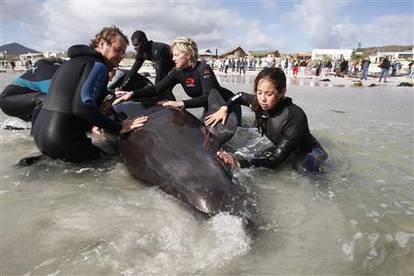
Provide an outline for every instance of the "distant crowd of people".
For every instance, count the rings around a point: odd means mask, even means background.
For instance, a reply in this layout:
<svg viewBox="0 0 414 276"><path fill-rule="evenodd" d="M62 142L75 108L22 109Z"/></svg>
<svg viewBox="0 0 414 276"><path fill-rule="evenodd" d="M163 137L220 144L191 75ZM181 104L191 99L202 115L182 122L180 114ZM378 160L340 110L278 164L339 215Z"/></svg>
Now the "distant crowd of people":
<svg viewBox="0 0 414 276"><path fill-rule="evenodd" d="M279 68L283 70L286 75L299 76L324 76L333 75L339 77L343 77L346 75L360 74L360 80L368 80L368 74L370 70L371 60L367 57L362 59L361 62L351 62L343 58L337 59L313 60L306 58L301 59L289 57L284 59L264 57L265 58L240 58L228 57L219 59L207 58L202 60L207 64L220 72L226 73L235 72L241 74L247 71L253 71L260 70L264 68ZM402 63L386 57L375 61L381 69L379 81L383 80L386 82L386 77L400 75L402 67ZM411 70L413 62L408 64L408 76L413 79L413 71Z"/></svg>

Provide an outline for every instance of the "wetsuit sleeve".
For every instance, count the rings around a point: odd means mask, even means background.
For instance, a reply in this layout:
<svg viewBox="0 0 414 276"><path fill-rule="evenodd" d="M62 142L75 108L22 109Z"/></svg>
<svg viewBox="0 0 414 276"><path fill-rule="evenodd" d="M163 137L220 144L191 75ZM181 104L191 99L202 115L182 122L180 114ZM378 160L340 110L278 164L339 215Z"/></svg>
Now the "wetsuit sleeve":
<svg viewBox="0 0 414 276"><path fill-rule="evenodd" d="M239 162L241 167L252 167L250 166L262 167L275 168L289 157L289 155L299 147L301 139L305 130L306 116L298 114L297 116L294 116L288 119L286 123L282 129L282 137L277 145L273 146L266 150L257 154L253 158L249 159L241 158L237 158Z"/></svg>
<svg viewBox="0 0 414 276"><path fill-rule="evenodd" d="M161 95L164 90L174 87L179 81L178 80L178 71L176 70L172 70L167 76L158 83L153 86L148 86L144 88L136 90L133 91L135 99L139 99L144 98L153 97Z"/></svg>
<svg viewBox="0 0 414 276"><path fill-rule="evenodd" d="M246 106L251 106L253 102L254 98L254 95L243 92L239 92L236 94L227 101L225 105L227 106L230 111L235 106L239 104Z"/></svg>
<svg viewBox="0 0 414 276"><path fill-rule="evenodd" d="M131 79L138 71L141 67L145 60L142 54L138 53L137 52L135 61L133 65L126 75L122 84L120 87L120 90L122 90L127 86Z"/></svg>
<svg viewBox="0 0 414 276"><path fill-rule="evenodd" d="M107 117L100 112L98 104L99 100L104 97L105 87L107 80L107 70L105 65L96 61L92 66L91 70L86 74L88 74L81 84L77 91L73 101L73 111L74 115L91 124L107 130L112 133L118 134L121 129L121 125L108 117Z"/></svg>
<svg viewBox="0 0 414 276"><path fill-rule="evenodd" d="M208 97L209 93L212 88L218 88L219 86L212 70L209 66L205 66L202 70L202 71L199 78L201 83L202 95L198 97L196 97L186 100L182 101L184 102L184 107L187 108L191 108L204 107L208 106Z"/></svg>

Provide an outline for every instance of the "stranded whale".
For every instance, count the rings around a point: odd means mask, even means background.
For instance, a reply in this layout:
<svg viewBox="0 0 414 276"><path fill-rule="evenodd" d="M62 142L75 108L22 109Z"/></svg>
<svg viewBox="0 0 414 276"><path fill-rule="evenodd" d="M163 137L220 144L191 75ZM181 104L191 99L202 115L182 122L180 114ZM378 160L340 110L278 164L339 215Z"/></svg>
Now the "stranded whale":
<svg viewBox="0 0 414 276"><path fill-rule="evenodd" d="M148 185L158 185L162 190L179 198L204 214L213 215L222 211L226 211L236 215L244 216L245 212L240 206L245 205L245 191L243 187L232 181L232 175L226 166L216 157L216 152L222 144L198 119L188 112L154 106L146 108L140 103L129 102L120 104L113 108L118 116L131 118L144 115L149 116L148 122L141 128L133 131L121 139L119 144L121 156L130 172L136 177Z"/></svg>

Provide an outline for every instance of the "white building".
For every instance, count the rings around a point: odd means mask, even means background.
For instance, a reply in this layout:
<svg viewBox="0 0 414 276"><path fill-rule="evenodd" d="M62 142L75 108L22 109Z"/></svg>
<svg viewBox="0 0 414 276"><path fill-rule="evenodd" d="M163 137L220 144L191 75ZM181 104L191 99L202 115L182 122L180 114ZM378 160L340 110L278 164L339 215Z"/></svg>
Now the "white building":
<svg viewBox="0 0 414 276"><path fill-rule="evenodd" d="M346 49L314 49L312 52L312 60L323 60L324 58L328 58L332 60L335 60L343 58L347 60L351 59L352 51L354 50Z"/></svg>
<svg viewBox="0 0 414 276"><path fill-rule="evenodd" d="M393 60L413 60L414 56L414 49L410 50L412 51L404 51L396 52L398 51L392 52L378 52L376 56L375 56L378 60L387 57Z"/></svg>

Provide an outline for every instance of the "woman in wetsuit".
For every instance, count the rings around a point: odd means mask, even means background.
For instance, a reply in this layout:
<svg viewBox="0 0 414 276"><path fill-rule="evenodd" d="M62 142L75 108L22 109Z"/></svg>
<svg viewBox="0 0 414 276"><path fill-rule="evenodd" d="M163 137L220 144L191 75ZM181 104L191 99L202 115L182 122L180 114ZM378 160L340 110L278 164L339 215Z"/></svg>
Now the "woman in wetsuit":
<svg viewBox="0 0 414 276"><path fill-rule="evenodd" d="M99 109L103 100L108 93L106 87L108 80L108 72L116 68L124 55L128 42L127 38L116 26L103 28L91 42L90 46L82 45L76 45L69 48L68 55L71 59L62 65L53 77L48 93L43 106L33 126L33 135L36 145L42 153L51 157L73 162L91 161L103 157L102 151L93 144L85 133L94 125L115 134L125 133L143 125L147 118L143 117L124 121L120 124L103 114Z"/></svg>
<svg viewBox="0 0 414 276"><path fill-rule="evenodd" d="M184 37L179 37L173 41L171 47L176 68L171 71L168 75L154 86L129 92L125 91L120 91L116 92L119 98L114 102L117 103L126 100L153 97L162 94L165 89L170 89L180 82L185 92L191 99L180 101L167 101L162 104L165 107L170 107L182 109L187 108L193 108L204 107L204 116L208 110L209 100L209 94L221 96L227 102L234 94L229 90L220 86L214 73L210 66L202 62L198 61L198 49L196 44L192 39ZM240 111L238 110L239 115L240 117Z"/></svg>
<svg viewBox="0 0 414 276"><path fill-rule="evenodd" d="M319 170L321 162L327 159L328 156L319 143L310 132L306 115L303 110L292 102L291 98L285 97L286 87L286 77L283 71L279 68L265 68L258 75L255 80L254 95L241 92L236 95L231 99L215 113L206 117L206 124L213 126L221 121L225 121L228 113L235 106L239 104L250 106L255 114L255 124L259 131L273 142L273 146L264 151L257 154L252 158L245 158L228 153L224 151L219 151L218 155L224 162L233 167L250 167L250 166L274 168L285 161L289 156L294 155L294 168L301 172L309 172Z"/></svg>

